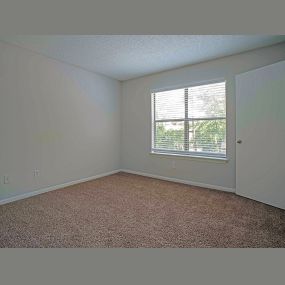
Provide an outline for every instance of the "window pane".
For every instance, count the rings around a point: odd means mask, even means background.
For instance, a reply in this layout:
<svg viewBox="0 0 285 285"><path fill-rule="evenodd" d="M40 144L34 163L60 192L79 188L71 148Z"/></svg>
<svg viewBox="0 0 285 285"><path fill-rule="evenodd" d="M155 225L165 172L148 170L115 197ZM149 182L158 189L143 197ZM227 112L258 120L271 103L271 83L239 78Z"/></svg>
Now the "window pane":
<svg viewBox="0 0 285 285"><path fill-rule="evenodd" d="M220 82L194 86L168 91L158 92L152 94L154 112L153 131L153 149L166 152L191 154L195 153L202 156L210 156L225 157L226 153L226 105L225 82Z"/></svg>
<svg viewBox="0 0 285 285"><path fill-rule="evenodd" d="M226 122L225 118L220 120L207 120L189 121L189 151L217 153L226 154Z"/></svg>
<svg viewBox="0 0 285 285"><path fill-rule="evenodd" d="M178 89L174 90L155 93L155 116L156 120L167 119L183 119L185 115L184 94L184 89Z"/></svg>
<svg viewBox="0 0 285 285"><path fill-rule="evenodd" d="M189 97L188 98L189 118L226 117L225 94L225 82L221 82L219 83L209 84L205 85L190 87L189 86L188 91Z"/></svg>
<svg viewBox="0 0 285 285"><path fill-rule="evenodd" d="M159 122L155 124L156 128L155 129L155 148L159 149L172 150L184 150L184 122Z"/></svg>

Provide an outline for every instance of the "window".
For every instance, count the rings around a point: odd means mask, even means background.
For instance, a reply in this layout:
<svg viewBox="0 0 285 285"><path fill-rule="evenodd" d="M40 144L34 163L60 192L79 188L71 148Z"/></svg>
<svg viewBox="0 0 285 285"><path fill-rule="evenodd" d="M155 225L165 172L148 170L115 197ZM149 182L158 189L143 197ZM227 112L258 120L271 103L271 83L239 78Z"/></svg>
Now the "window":
<svg viewBox="0 0 285 285"><path fill-rule="evenodd" d="M152 152L159 153L165 153L211 157L226 158L226 115L225 82L212 83L159 92L152 93Z"/></svg>

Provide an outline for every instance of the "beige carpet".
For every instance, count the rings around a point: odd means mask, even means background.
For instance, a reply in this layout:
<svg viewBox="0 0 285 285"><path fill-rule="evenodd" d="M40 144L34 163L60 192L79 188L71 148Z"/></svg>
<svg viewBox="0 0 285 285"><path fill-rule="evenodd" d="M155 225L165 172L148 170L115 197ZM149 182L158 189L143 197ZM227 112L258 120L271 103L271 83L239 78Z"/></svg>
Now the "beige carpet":
<svg viewBox="0 0 285 285"><path fill-rule="evenodd" d="M0 247L285 247L285 211L229 193L195 187L124 173L120 173L96 180L80 184L12 203L0 206Z"/></svg>

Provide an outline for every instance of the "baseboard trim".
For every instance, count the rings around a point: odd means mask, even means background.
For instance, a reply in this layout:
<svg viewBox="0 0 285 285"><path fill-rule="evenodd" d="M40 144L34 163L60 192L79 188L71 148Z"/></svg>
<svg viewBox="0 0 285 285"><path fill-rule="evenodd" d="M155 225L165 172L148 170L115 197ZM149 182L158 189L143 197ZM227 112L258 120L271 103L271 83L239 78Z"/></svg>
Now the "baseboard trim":
<svg viewBox="0 0 285 285"><path fill-rule="evenodd" d="M0 205L2 205L20 200L34 196L63 188L81 183L93 180L120 172L124 172L143 176L148 177L159 179L167 181L179 183L195 186L211 189L220 190L222 191L235 193L235 189L221 186L208 184L197 182L168 177L148 173L144 172L135 171L127 169L120 169L112 171L93 176L56 185L29 192L4 199L0 200Z"/></svg>
<svg viewBox="0 0 285 285"><path fill-rule="evenodd" d="M0 205L3 205L9 203L27 198L41 194L55 190L56 190L70 186L84 182L85 182L97 179L103 177L108 176L119 172L122 170L118 169L120 170L116 170L104 173L89 177L60 184L48 187L33 191L18 195L14 196L4 199L0 200Z"/></svg>
<svg viewBox="0 0 285 285"><path fill-rule="evenodd" d="M197 182L168 177L143 172L135 171L127 169L122 169L119 171L123 172L149 177L163 180L173 182L185 184L195 186L211 189L218 190L222 191L227 192L235 193L235 189L221 186L208 184Z"/></svg>

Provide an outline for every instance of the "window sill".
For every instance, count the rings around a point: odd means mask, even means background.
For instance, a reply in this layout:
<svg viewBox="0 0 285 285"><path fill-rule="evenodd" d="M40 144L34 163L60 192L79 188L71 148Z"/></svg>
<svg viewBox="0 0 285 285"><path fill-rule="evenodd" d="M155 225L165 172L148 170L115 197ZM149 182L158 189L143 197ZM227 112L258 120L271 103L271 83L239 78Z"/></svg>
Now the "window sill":
<svg viewBox="0 0 285 285"><path fill-rule="evenodd" d="M167 153L151 151L149 154L152 155L163 156L171 158L176 158L189 159L214 162L221 163L226 163L230 160L228 158L216 157L205 156L193 155L180 154L172 153Z"/></svg>

